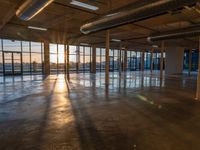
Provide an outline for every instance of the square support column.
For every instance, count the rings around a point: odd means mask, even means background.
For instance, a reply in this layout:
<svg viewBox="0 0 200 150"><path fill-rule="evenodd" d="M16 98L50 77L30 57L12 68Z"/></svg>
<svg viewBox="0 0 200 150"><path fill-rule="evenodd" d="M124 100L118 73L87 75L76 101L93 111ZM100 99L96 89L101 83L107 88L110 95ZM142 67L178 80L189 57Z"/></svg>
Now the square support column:
<svg viewBox="0 0 200 150"><path fill-rule="evenodd" d="M76 62L77 60L76 65L76 73L79 73L80 63L80 46L76 46Z"/></svg>
<svg viewBox="0 0 200 150"><path fill-rule="evenodd" d="M150 62L151 63L150 66L150 72L153 73L153 53L154 49L151 49Z"/></svg>
<svg viewBox="0 0 200 150"><path fill-rule="evenodd" d="M124 67L123 68L125 73L127 70L127 49L125 47L124 52Z"/></svg>
<svg viewBox="0 0 200 150"><path fill-rule="evenodd" d="M44 75L46 76L50 75L50 55L49 42L45 41L44 44Z"/></svg>
<svg viewBox="0 0 200 150"><path fill-rule="evenodd" d="M144 54L145 50L142 50L141 65L141 71L144 71Z"/></svg>
<svg viewBox="0 0 200 150"><path fill-rule="evenodd" d="M161 52L160 65L160 77L162 81L163 75L163 60L165 59L163 59L164 45L164 41L162 41L161 46Z"/></svg>
<svg viewBox="0 0 200 150"><path fill-rule="evenodd" d="M68 80L69 80L69 67L70 69L69 60L69 44L65 45L65 47L66 51L65 49L66 53L66 72Z"/></svg>
<svg viewBox="0 0 200 150"><path fill-rule="evenodd" d="M106 71L105 74L105 83L107 87L109 84L109 65L110 61L109 56L110 42L110 33L108 29L106 32L106 54L105 58L106 56L105 60L106 58L105 71Z"/></svg>
<svg viewBox="0 0 200 150"><path fill-rule="evenodd" d="M198 70L197 83L196 97L195 99L197 100L200 100L200 36L199 38L199 55L198 66Z"/></svg>
<svg viewBox="0 0 200 150"><path fill-rule="evenodd" d="M189 52L189 62L188 75L190 76L192 68L192 49L190 49Z"/></svg>

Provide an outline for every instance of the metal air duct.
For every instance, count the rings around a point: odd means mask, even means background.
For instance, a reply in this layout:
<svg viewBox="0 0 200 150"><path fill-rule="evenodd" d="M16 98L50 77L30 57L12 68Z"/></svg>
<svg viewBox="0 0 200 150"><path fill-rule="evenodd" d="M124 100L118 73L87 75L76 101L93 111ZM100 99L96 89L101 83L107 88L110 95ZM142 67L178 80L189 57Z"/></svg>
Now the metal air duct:
<svg viewBox="0 0 200 150"><path fill-rule="evenodd" d="M80 31L85 34L87 34L93 32L111 28L121 25L127 24L133 22L134 22L145 19L155 16L163 14L168 12L169 11L176 10L184 7L185 6L190 6L195 4L200 0L147 0L149 1L145 1L144 5L143 5L139 7L135 7L139 5L136 5L132 4L132 8L130 8L127 10L120 11L112 14L107 15L94 21L87 23L81 26ZM141 1L138 2L142 3Z"/></svg>
<svg viewBox="0 0 200 150"><path fill-rule="evenodd" d="M155 41L166 40L171 39L184 38L188 37L199 36L200 34L200 25L195 25L197 26L194 26L186 28L175 30L173 30L161 33L155 34L152 35L147 38L148 42L150 42L150 43Z"/></svg>
<svg viewBox="0 0 200 150"><path fill-rule="evenodd" d="M26 21L31 19L39 13L46 7L54 1L52 0L25 0L25 2L18 8L16 12L16 16L20 18L21 20L25 20Z"/></svg>

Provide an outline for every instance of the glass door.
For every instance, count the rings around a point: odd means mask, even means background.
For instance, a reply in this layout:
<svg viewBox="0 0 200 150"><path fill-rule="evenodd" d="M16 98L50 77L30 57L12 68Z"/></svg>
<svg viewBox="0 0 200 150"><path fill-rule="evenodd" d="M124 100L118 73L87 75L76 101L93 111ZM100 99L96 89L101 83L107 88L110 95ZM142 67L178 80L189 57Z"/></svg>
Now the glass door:
<svg viewBox="0 0 200 150"><path fill-rule="evenodd" d="M3 71L4 75L21 75L22 73L22 68L21 57L21 53L17 52L3 52Z"/></svg>

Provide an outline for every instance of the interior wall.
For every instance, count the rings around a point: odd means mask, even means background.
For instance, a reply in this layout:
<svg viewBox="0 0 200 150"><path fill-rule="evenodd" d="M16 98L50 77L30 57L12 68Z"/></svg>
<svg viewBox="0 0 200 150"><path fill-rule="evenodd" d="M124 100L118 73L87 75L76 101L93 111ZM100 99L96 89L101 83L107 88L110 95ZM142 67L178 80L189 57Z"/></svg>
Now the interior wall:
<svg viewBox="0 0 200 150"><path fill-rule="evenodd" d="M169 75L174 74L181 74L183 70L183 66L184 52L184 48L180 47L168 47L168 49L167 47L165 51L166 53L165 71L165 74Z"/></svg>

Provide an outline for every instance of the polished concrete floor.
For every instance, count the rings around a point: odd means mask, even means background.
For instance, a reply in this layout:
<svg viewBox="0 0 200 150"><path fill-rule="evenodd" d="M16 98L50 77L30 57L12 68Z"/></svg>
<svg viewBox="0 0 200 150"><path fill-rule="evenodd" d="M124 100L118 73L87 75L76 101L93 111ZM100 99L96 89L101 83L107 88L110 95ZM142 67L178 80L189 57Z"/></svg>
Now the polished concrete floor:
<svg viewBox="0 0 200 150"><path fill-rule="evenodd" d="M0 150L22 150L26 149L35 150L200 150L200 102L194 100L196 85L196 76L187 77L187 75L179 76L166 76L161 83L158 74L151 75L147 72L143 73L137 72L128 72L120 76L116 73L110 73L110 82L109 87L105 86L103 73L97 73L96 75L88 74L71 74L68 82L64 75L52 75L46 78L39 76L7 77L0 77Z"/></svg>

